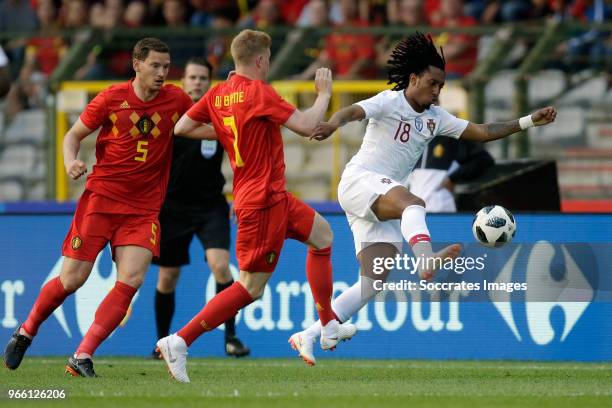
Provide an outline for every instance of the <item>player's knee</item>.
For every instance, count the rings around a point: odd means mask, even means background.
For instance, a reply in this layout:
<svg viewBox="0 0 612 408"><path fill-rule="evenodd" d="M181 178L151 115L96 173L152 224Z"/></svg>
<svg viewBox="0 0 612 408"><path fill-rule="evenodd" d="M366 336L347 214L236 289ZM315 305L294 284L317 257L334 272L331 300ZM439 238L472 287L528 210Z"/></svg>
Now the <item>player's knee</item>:
<svg viewBox="0 0 612 408"><path fill-rule="evenodd" d="M239 282L243 287L249 294L254 301L262 297L264 293L266 284L268 279L258 279L247 275L251 274L241 275Z"/></svg>
<svg viewBox="0 0 612 408"><path fill-rule="evenodd" d="M311 241L311 245L317 249L321 249L326 248L331 246L333 242L333 232L329 223L325 220L321 218L321 222L317 226L317 230L315 235Z"/></svg>
<svg viewBox="0 0 612 408"><path fill-rule="evenodd" d="M160 292L164 293L168 293L173 292L176 288L177 284L177 280L176 278L172 279L165 278L165 279L160 276L159 280L158 278L157 288Z"/></svg>
<svg viewBox="0 0 612 408"><path fill-rule="evenodd" d="M246 289L254 301L262 297L264 293L265 287L266 286L254 285L248 285L247 284Z"/></svg>
<svg viewBox="0 0 612 408"><path fill-rule="evenodd" d="M420 206L426 209L426 204L424 200L419 197L415 195L411 194L406 200L404 204L404 209L410 206L415 206L413 205Z"/></svg>
<svg viewBox="0 0 612 408"><path fill-rule="evenodd" d="M179 274L179 272L171 271L160 268L158 279L157 288L163 293L168 293L174 291L177 285Z"/></svg>
<svg viewBox="0 0 612 408"><path fill-rule="evenodd" d="M222 280L225 282L231 279L231 272L230 274L229 266L227 262L223 260L208 260L209 267L217 280Z"/></svg>
<svg viewBox="0 0 612 408"><path fill-rule="evenodd" d="M118 280L132 287L137 288L138 288L143 284L144 280L144 273L136 272L126 272L128 273L123 273Z"/></svg>
<svg viewBox="0 0 612 408"><path fill-rule="evenodd" d="M87 280L87 276L77 275L73 275L75 276L64 277L60 280L65 290L70 293L74 292L80 288Z"/></svg>

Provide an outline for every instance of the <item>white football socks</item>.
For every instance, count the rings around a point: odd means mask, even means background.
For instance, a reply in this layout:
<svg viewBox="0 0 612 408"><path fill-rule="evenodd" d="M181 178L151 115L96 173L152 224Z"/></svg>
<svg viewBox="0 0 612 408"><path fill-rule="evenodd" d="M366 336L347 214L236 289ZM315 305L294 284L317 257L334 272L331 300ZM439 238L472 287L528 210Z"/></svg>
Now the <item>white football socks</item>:
<svg viewBox="0 0 612 408"><path fill-rule="evenodd" d="M359 281L343 292L336 298L332 302L332 309L341 322L347 321L372 299L379 291L375 290L371 279L367 277L362 276ZM321 332L321 324L319 320L304 331L309 337L316 338L320 336ZM361 284L363 280L364 288Z"/></svg>
<svg viewBox="0 0 612 408"><path fill-rule="evenodd" d="M425 220L426 211L424 207L417 205L413 205L404 209L401 220L401 231L404 238L411 246L415 256L429 258L433 256L433 252L430 240L430 234L427 226Z"/></svg>

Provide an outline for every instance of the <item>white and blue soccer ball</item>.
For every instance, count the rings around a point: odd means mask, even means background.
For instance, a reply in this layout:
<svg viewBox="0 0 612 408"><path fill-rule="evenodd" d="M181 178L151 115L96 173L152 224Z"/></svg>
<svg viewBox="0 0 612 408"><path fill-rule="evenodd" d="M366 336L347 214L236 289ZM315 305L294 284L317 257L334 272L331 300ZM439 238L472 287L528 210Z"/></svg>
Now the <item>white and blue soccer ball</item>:
<svg viewBox="0 0 612 408"><path fill-rule="evenodd" d="M487 247L500 247L511 242L515 235L516 231L516 222L514 217L510 211L503 207L498 205L493 205L482 208L475 216L473 222L472 229L474 237L482 244Z"/></svg>

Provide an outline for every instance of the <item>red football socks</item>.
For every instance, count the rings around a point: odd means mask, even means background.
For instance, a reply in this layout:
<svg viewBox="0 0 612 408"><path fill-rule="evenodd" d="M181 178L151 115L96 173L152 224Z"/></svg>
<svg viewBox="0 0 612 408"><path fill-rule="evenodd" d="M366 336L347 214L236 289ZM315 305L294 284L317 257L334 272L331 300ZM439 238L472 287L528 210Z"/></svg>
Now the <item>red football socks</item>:
<svg viewBox="0 0 612 408"><path fill-rule="evenodd" d="M201 335L205 332L212 330L229 319L235 316L238 311L249 304L254 300L245 288L238 281L212 298L194 318L176 333L185 340L188 347Z"/></svg>
<svg viewBox="0 0 612 408"><path fill-rule="evenodd" d="M94 321L77 349L77 354L82 353L92 355L100 344L106 339L125 317L130 304L133 297L137 291L137 289L121 282L117 281L114 287L107 295L99 306L96 312Z"/></svg>
<svg viewBox="0 0 612 408"><path fill-rule="evenodd" d="M62 304L66 297L68 296L73 292L67 292L64 288L58 276L45 284L41 290L26 320L23 324L22 327L29 335L34 336L36 335L39 327L53 312L58 307Z"/></svg>
<svg viewBox="0 0 612 408"><path fill-rule="evenodd" d="M333 283L331 259L331 247L320 249L316 249L309 247L306 261L306 274L320 319L323 327L330 321L336 319L331 306L331 299L333 292Z"/></svg>

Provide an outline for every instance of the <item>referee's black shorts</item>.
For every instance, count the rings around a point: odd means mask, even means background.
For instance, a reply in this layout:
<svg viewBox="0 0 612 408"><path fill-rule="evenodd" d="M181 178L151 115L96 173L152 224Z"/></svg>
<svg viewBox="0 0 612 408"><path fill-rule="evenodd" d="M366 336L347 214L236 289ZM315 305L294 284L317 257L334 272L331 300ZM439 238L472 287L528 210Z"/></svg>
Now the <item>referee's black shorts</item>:
<svg viewBox="0 0 612 408"><path fill-rule="evenodd" d="M229 207L223 196L221 198L205 208L184 210L162 208L159 219L161 227L160 257L153 260L153 263L160 266L179 267L190 263L189 246L195 234L205 249L224 249L229 250L230 240Z"/></svg>

